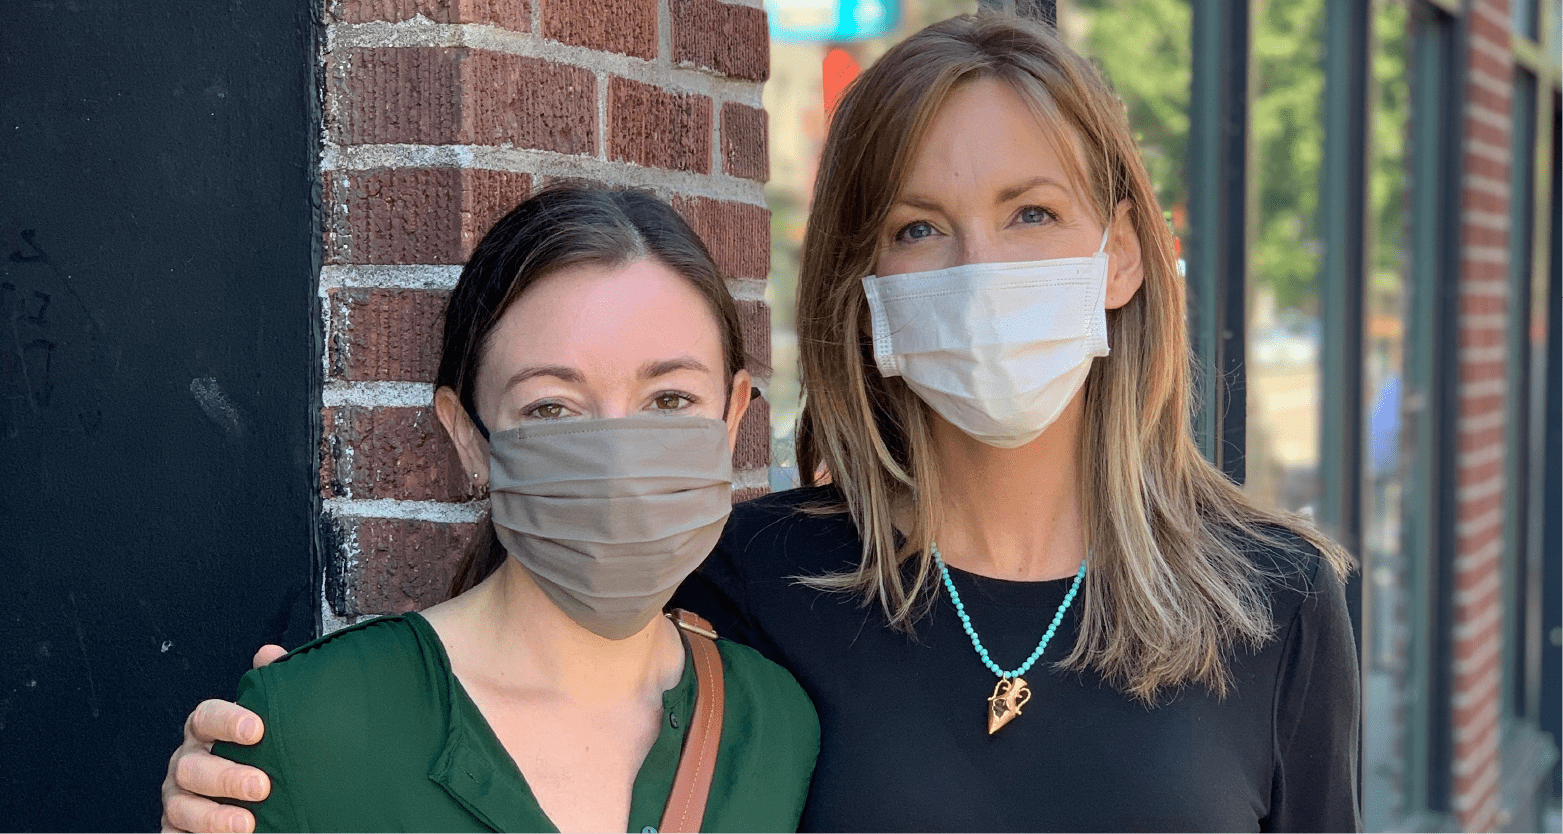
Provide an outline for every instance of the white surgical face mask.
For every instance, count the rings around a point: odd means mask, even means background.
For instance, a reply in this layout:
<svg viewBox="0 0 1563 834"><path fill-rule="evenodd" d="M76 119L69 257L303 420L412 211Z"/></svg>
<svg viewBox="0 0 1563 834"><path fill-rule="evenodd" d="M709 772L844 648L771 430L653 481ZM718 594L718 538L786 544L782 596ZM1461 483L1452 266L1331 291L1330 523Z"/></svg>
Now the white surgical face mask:
<svg viewBox="0 0 1563 834"><path fill-rule="evenodd" d="M1105 236L1095 256L1014 263L978 263L925 272L863 278L871 314L875 361L884 377L900 376L938 414L977 440L1001 448L1014 448L1033 440L1055 420L1083 384L1094 357L1108 355L1104 302L1108 261Z"/></svg>

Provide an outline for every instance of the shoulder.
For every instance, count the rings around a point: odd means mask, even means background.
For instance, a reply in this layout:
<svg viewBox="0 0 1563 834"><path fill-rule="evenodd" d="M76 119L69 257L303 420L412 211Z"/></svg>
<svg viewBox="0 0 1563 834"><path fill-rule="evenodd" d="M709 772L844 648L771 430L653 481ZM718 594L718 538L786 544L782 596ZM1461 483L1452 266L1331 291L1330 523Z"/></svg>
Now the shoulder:
<svg viewBox="0 0 1563 834"><path fill-rule="evenodd" d="M1306 616L1322 607L1329 609L1339 608L1344 614L1344 577L1340 569L1313 543L1296 530L1279 524L1271 524L1260 527L1257 534L1234 534L1234 542L1254 567L1265 589L1276 626L1283 629L1300 615Z"/></svg>
<svg viewBox="0 0 1563 834"><path fill-rule="evenodd" d="M392 668L406 666L410 659L419 655L420 634L409 614L376 618L346 627L301 646L258 671L277 681L297 682L325 678L341 679L376 675Z"/></svg>
<svg viewBox="0 0 1563 834"><path fill-rule="evenodd" d="M792 749L811 765L818 748L819 724L815 707L791 673L748 646L725 639L718 639L717 644L723 662L725 702L724 730L730 728L767 745L781 745Z"/></svg>
<svg viewBox="0 0 1563 834"><path fill-rule="evenodd" d="M788 720L817 725L817 718L814 706L792 674L751 647L726 639L718 639L717 645L723 661L724 685L728 692L728 700L733 700L734 695L750 702L761 710L787 716Z"/></svg>
<svg viewBox="0 0 1563 834"><path fill-rule="evenodd" d="M430 670L438 665L434 647L412 619L415 614L378 618L339 630L303 646L268 665L247 674L240 685L240 701L266 716L284 717L285 731L292 735L328 728L339 731L345 726L362 726L365 713L393 705L426 702L434 693Z"/></svg>
<svg viewBox="0 0 1563 834"><path fill-rule="evenodd" d="M802 572L831 571L851 567L861 556L861 541L837 489L828 486L799 488L771 494L735 505L717 548L717 553L734 557L761 574L793 575Z"/></svg>

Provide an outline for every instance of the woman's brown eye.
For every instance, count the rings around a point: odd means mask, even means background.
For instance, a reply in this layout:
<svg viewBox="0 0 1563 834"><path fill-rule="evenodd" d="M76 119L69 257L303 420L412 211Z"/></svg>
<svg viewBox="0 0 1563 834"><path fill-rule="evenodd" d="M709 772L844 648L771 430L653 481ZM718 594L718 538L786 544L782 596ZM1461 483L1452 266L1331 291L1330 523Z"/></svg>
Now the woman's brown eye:
<svg viewBox="0 0 1563 834"><path fill-rule="evenodd" d="M658 408L666 410L671 410L679 407L683 398L674 394L662 394L657 397L656 404Z"/></svg>
<svg viewBox="0 0 1563 834"><path fill-rule="evenodd" d="M532 411L534 416L544 419L557 419L563 416L563 410L561 405L554 403L545 403L535 407Z"/></svg>

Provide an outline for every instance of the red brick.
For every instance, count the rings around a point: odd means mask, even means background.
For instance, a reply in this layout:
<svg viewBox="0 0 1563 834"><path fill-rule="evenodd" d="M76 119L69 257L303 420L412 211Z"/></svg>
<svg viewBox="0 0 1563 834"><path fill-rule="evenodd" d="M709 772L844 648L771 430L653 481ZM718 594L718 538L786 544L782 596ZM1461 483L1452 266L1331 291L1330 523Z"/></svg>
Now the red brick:
<svg viewBox="0 0 1563 834"><path fill-rule="evenodd" d="M1501 534L1501 522L1495 522L1488 528L1471 534L1460 536L1457 543L1459 553L1473 553L1489 545L1498 540Z"/></svg>
<svg viewBox="0 0 1563 834"><path fill-rule="evenodd" d="M421 16L435 23L472 23L489 24L518 31L530 31L531 12L528 0L340 0L332 4L332 13L335 20L347 23L378 21L399 22Z"/></svg>
<svg viewBox="0 0 1563 834"><path fill-rule="evenodd" d="M611 159L631 162L646 167L709 173L711 165L712 103L708 97L694 94L682 94L614 76L609 83L608 120L608 155Z"/></svg>
<svg viewBox="0 0 1563 834"><path fill-rule="evenodd" d="M1460 399L1460 418L1479 416L1503 408L1504 403L1501 395L1494 394L1485 396L1474 396L1462 395Z"/></svg>
<svg viewBox="0 0 1563 834"><path fill-rule="evenodd" d="M1508 199L1484 190L1472 188L1463 189L1462 206L1467 209L1497 214L1507 214L1510 210L1510 204Z"/></svg>
<svg viewBox="0 0 1563 834"><path fill-rule="evenodd" d="M1467 138L1482 141L1500 147L1508 147L1511 137L1510 131L1500 128L1485 121L1479 120L1473 117L1467 117L1464 124Z"/></svg>
<svg viewBox="0 0 1563 834"><path fill-rule="evenodd" d="M595 0L589 3L578 0L542 0L541 32L544 37L567 44L607 52L623 54L650 60L657 58L658 38L657 3L646 0Z"/></svg>
<svg viewBox="0 0 1563 834"><path fill-rule="evenodd" d="M325 178L323 198L330 214L326 238L326 261L333 264L452 264L464 262L472 247L493 222L530 192L530 175L507 172L449 168L396 168L361 171L329 171Z"/></svg>
<svg viewBox="0 0 1563 834"><path fill-rule="evenodd" d="M535 58L462 48L422 47L378 47L343 51L331 58L329 122L334 140L344 144L501 144L573 154L593 154L597 143L596 79L590 70Z"/></svg>
<svg viewBox="0 0 1563 834"><path fill-rule="evenodd" d="M732 102L723 104L721 115L721 133L723 170L730 175L764 182L768 179L767 116L764 110L752 108Z"/></svg>
<svg viewBox="0 0 1563 834"><path fill-rule="evenodd" d="M1503 492L1498 492L1479 499L1460 501L1459 517L1462 522L1475 521L1503 505ZM1502 459L1478 466L1462 470L1460 476L1462 483L1466 481L1465 472L1480 472L1471 478L1471 482L1484 484L1494 477L1501 476L1503 469ZM1461 547L1462 552L1469 552L1487 543L1483 541L1470 548ZM1493 526L1492 530L1501 530L1501 526Z"/></svg>
<svg viewBox="0 0 1563 834"><path fill-rule="evenodd" d="M733 503L740 503L760 498L766 495L771 491L767 488L760 487L758 488L746 488L733 491Z"/></svg>
<svg viewBox="0 0 1563 834"><path fill-rule="evenodd" d="M1506 334L1503 329L1495 327L1475 327L1468 326L1460 328L1459 334L1459 343L1462 348L1479 347L1487 347L1504 344L1506 340Z"/></svg>
<svg viewBox="0 0 1563 834"><path fill-rule="evenodd" d="M762 9L728 4L715 0L669 0L672 29L673 62L715 71L727 75L757 81L767 80L769 72L769 40L767 16Z"/></svg>
<svg viewBox="0 0 1563 834"><path fill-rule="evenodd" d="M334 141L345 144L392 143L446 144L454 141L459 124L458 93L459 64L465 59L466 50L434 47L344 49L328 57L329 101L327 121Z"/></svg>
<svg viewBox="0 0 1563 834"><path fill-rule="evenodd" d="M1510 96L1496 92L1487 87L1472 83L1468 83L1465 88L1468 104L1484 108L1500 118L1506 118L1511 115L1512 101Z"/></svg>
<svg viewBox="0 0 1563 834"><path fill-rule="evenodd" d="M595 76L590 70L535 58L475 50L462 72L461 142L472 144L493 145L508 143L516 147L546 150L569 154L594 154L597 146L597 97Z"/></svg>
<svg viewBox="0 0 1563 834"><path fill-rule="evenodd" d="M719 269L733 278L764 279L768 275L770 263L770 211L764 207L715 200L699 197L675 196L673 205L708 246Z"/></svg>
<svg viewBox="0 0 1563 834"><path fill-rule="evenodd" d="M460 207L461 225L460 261L465 262L477 244L495 223L528 197L531 191L531 175L512 172L481 169L464 169L461 178L461 203Z"/></svg>
<svg viewBox="0 0 1563 834"><path fill-rule="evenodd" d="M746 352L753 365L750 369L752 373L764 373L769 371L770 357L770 308L765 302L750 300L739 300L735 302L739 316L740 327Z"/></svg>
<svg viewBox="0 0 1563 834"><path fill-rule="evenodd" d="M1500 425L1473 432L1461 432L1459 440L1459 447L1461 452L1471 452L1487 448L1502 441L1506 433L1505 427Z"/></svg>
<svg viewBox="0 0 1563 834"><path fill-rule="evenodd" d="M349 573L347 612L352 615L401 613L424 608L444 600L452 577L468 541L476 530L476 524L459 524L414 520L364 518L351 522L356 543L356 569Z"/></svg>
<svg viewBox="0 0 1563 834"><path fill-rule="evenodd" d="M1460 298L1460 312L1464 315L1480 315L1506 312L1506 303L1501 297L1493 296L1485 296L1467 295Z"/></svg>
<svg viewBox="0 0 1563 834"><path fill-rule="evenodd" d="M1502 50L1507 51L1510 47L1510 33L1507 27L1479 13L1473 13L1466 16L1470 36L1473 40L1478 39L1487 41Z"/></svg>
<svg viewBox="0 0 1563 834"><path fill-rule="evenodd" d="M770 446L771 434L769 420L769 404L762 396L753 399L740 425L733 457L733 466L735 470L762 469L768 466L770 458Z"/></svg>
<svg viewBox="0 0 1563 834"><path fill-rule="evenodd" d="M1462 229L1461 240L1463 246L1507 246L1509 242L1509 236L1507 231L1469 224L1463 224Z"/></svg>
<svg viewBox="0 0 1563 834"><path fill-rule="evenodd" d="M1510 176L1510 166L1471 152L1466 152L1463 156L1462 167L1465 173L1489 177L1494 179L1505 180Z"/></svg>
<svg viewBox="0 0 1563 834"><path fill-rule="evenodd" d="M329 292L330 322L327 347L330 375L346 380L432 382L437 369L440 332L447 293L439 291L399 289L340 288Z"/></svg>
<svg viewBox="0 0 1563 834"><path fill-rule="evenodd" d="M453 446L431 407L391 407L375 408L352 406L323 409L323 440L326 447L321 471L329 490L326 496L365 499L392 499L458 502L476 497L469 474L464 470Z"/></svg>

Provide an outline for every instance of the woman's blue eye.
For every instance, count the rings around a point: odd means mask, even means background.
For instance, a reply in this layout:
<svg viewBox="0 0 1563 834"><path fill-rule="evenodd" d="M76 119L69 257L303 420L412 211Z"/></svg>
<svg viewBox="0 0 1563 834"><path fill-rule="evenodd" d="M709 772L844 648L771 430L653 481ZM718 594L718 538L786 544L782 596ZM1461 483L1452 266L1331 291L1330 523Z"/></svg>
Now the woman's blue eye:
<svg viewBox="0 0 1563 834"><path fill-rule="evenodd" d="M925 221L916 221L905 226L896 234L896 240L918 240L930 236L934 233L934 229L930 224Z"/></svg>
<svg viewBox="0 0 1563 834"><path fill-rule="evenodd" d="M1052 218L1052 213L1046 209L1034 206L1028 206L1020 210L1018 218L1021 222L1031 224L1042 223Z"/></svg>

